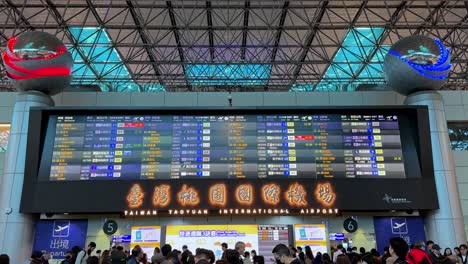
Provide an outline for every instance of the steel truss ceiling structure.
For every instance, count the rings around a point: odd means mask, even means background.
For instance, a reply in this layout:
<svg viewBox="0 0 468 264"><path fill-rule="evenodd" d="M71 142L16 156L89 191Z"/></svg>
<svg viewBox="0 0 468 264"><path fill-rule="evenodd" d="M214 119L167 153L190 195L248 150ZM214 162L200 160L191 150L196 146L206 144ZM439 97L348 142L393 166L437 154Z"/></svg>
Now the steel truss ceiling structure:
<svg viewBox="0 0 468 264"><path fill-rule="evenodd" d="M3 0L0 9L0 46L5 48L7 39L29 30L45 31L62 39L72 52L76 63L73 70L74 84L97 84L107 91L252 91L258 90L281 91L349 91L366 84L383 84L382 61L388 47L405 36L420 34L440 39L451 50L452 68L447 85L442 89L465 89L468 85L468 2L460 1L258 1L197 1L113 0ZM1 78L4 85L8 82L2 70Z"/></svg>

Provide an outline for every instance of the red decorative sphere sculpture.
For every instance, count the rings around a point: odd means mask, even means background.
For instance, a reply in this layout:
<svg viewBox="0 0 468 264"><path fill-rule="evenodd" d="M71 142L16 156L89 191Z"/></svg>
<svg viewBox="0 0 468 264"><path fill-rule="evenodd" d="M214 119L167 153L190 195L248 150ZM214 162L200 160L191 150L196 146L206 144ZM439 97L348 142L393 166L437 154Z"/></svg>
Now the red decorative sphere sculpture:
<svg viewBox="0 0 468 264"><path fill-rule="evenodd" d="M12 82L14 87L19 91L27 91L34 90L43 92L52 95L61 91L70 85L71 79L71 72L73 65L73 60L72 56L63 43L56 37L48 33L35 31L31 31L12 38L8 42L7 49L2 55L7 76Z"/></svg>

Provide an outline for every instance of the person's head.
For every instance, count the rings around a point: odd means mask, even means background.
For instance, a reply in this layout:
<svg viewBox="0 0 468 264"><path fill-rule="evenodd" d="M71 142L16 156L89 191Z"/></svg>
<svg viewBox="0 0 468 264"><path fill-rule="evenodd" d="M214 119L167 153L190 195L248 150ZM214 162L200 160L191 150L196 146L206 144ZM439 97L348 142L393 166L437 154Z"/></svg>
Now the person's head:
<svg viewBox="0 0 468 264"><path fill-rule="evenodd" d="M188 249L187 245L183 245L182 247L182 251L184 251L188 250Z"/></svg>
<svg viewBox="0 0 468 264"><path fill-rule="evenodd" d="M166 260L170 262L168 263L175 263L173 264L179 263L179 251L175 250L174 250L170 252L166 255Z"/></svg>
<svg viewBox="0 0 468 264"><path fill-rule="evenodd" d="M287 264L291 263L292 259L293 259L290 248L287 247L283 245L279 245L276 249L276 252L274 252L275 258L280 262L286 264Z"/></svg>
<svg viewBox="0 0 468 264"><path fill-rule="evenodd" d="M451 256L452 254L452 250L449 248L445 248L444 252L444 256Z"/></svg>
<svg viewBox="0 0 468 264"><path fill-rule="evenodd" d="M65 259L67 259L67 260L72 258L73 254L73 252L71 251L67 251L65 254ZM1 264L1 261L0 263Z"/></svg>
<svg viewBox="0 0 468 264"><path fill-rule="evenodd" d="M92 252L96 249L96 243L94 242L90 242L88 245L87 250L89 256L91 253Z"/></svg>
<svg viewBox="0 0 468 264"><path fill-rule="evenodd" d="M441 254L440 250L441 250L440 246L437 244L433 244L432 247L432 251L435 253L439 255Z"/></svg>
<svg viewBox="0 0 468 264"><path fill-rule="evenodd" d="M364 247L360 247L359 251L361 255L362 254L365 254L366 252L365 248Z"/></svg>
<svg viewBox="0 0 468 264"><path fill-rule="evenodd" d="M51 258L51 253L49 252L43 252L42 259L46 261L50 260Z"/></svg>
<svg viewBox="0 0 468 264"><path fill-rule="evenodd" d="M170 244L166 244L162 246L161 251L162 254L165 258L172 250L172 248Z"/></svg>
<svg viewBox="0 0 468 264"><path fill-rule="evenodd" d="M322 256L323 261L326 262L331 262L331 258L329 254L328 253L324 253Z"/></svg>
<svg viewBox="0 0 468 264"><path fill-rule="evenodd" d="M408 245L406 242L406 241L399 237L395 237L390 239L390 244L389 251L391 255L395 255L399 258L404 258L406 255L408 251Z"/></svg>
<svg viewBox="0 0 468 264"><path fill-rule="evenodd" d="M317 252L317 253L315 257L316 260L320 260L321 262L322 258L322 253L321 252Z"/></svg>
<svg viewBox="0 0 468 264"><path fill-rule="evenodd" d="M244 258L250 258L250 252L249 251L245 251L244 254Z"/></svg>
<svg viewBox="0 0 468 264"><path fill-rule="evenodd" d="M305 258L305 253L304 252L300 252L298 255L299 258L304 264L306 259Z"/></svg>
<svg viewBox="0 0 468 264"><path fill-rule="evenodd" d="M125 249L121 246L117 246L116 250L117 248L117 251L122 251Z"/></svg>
<svg viewBox="0 0 468 264"><path fill-rule="evenodd" d="M239 251L235 250L226 250L225 253L225 261L230 264L239 264L241 263L240 259L240 255Z"/></svg>
<svg viewBox="0 0 468 264"><path fill-rule="evenodd" d="M99 264L99 258L96 256L92 256L88 258L86 263L89 264Z"/></svg>
<svg viewBox="0 0 468 264"><path fill-rule="evenodd" d="M415 245L414 243L414 247L421 250L425 250L426 244L433 241L429 241L426 243L424 241L420 240L419 241L416 241ZM431 244L429 244L432 249L432 247L433 243Z"/></svg>
<svg viewBox="0 0 468 264"><path fill-rule="evenodd" d="M102 251L101 253L101 250L97 250L96 253L97 255L101 255Z"/></svg>
<svg viewBox="0 0 468 264"><path fill-rule="evenodd" d="M255 256L253 259L253 263L256 264L265 264L265 261L263 256Z"/></svg>
<svg viewBox="0 0 468 264"><path fill-rule="evenodd" d="M337 249L341 251L343 249L343 245L341 244L340 243L337 247Z"/></svg>
<svg viewBox="0 0 468 264"><path fill-rule="evenodd" d="M352 247L352 252L358 253L357 252L357 247Z"/></svg>
<svg viewBox="0 0 468 264"><path fill-rule="evenodd" d="M257 254L256 250L251 250L251 256L253 257L257 256Z"/></svg>
<svg viewBox="0 0 468 264"><path fill-rule="evenodd" d="M297 250L299 253L302 252L302 247L301 246L297 246Z"/></svg>
<svg viewBox="0 0 468 264"><path fill-rule="evenodd" d="M155 247L153 254L154 255L162 253L161 252L161 251L159 247Z"/></svg>
<svg viewBox="0 0 468 264"><path fill-rule="evenodd" d="M41 251L34 251L31 256L31 259L36 260L40 260L43 254Z"/></svg>
<svg viewBox="0 0 468 264"><path fill-rule="evenodd" d="M427 250L431 251L434 244L434 242L430 240L428 240L425 244L425 245L427 249Z"/></svg>
<svg viewBox="0 0 468 264"><path fill-rule="evenodd" d="M104 250L101 255L102 258L106 258L110 256L110 251L108 250Z"/></svg>
<svg viewBox="0 0 468 264"><path fill-rule="evenodd" d="M456 255L460 255L461 254L460 251L459 247L455 247L454 250L454 254Z"/></svg>
<svg viewBox="0 0 468 264"><path fill-rule="evenodd" d="M239 254L243 255L242 254L245 252L245 243L241 241L238 241L235 245L235 250L239 252Z"/></svg>
<svg viewBox="0 0 468 264"><path fill-rule="evenodd" d="M372 256L379 257L380 255L376 249L374 247L370 252Z"/></svg>
<svg viewBox="0 0 468 264"><path fill-rule="evenodd" d="M137 259L138 260L140 260L143 256L143 251L140 246L136 246L132 249L131 254L131 256Z"/></svg>
<svg viewBox="0 0 468 264"><path fill-rule="evenodd" d="M337 258L336 264L351 264L351 263L347 255L342 254L341 256L340 254Z"/></svg>
<svg viewBox="0 0 468 264"><path fill-rule="evenodd" d="M463 244L459 246L459 248L461 255L465 256L468 255L468 248L466 244Z"/></svg>
<svg viewBox="0 0 468 264"><path fill-rule="evenodd" d="M221 244L222 250L223 252L228 249L228 244L227 243L223 243Z"/></svg>
<svg viewBox="0 0 468 264"><path fill-rule="evenodd" d="M0 257L0 264L10 264L9 256L5 254L1 254Z"/></svg>
<svg viewBox="0 0 468 264"><path fill-rule="evenodd" d="M210 263L214 263L215 259L214 253L211 251L210 250L201 248L202 249L197 249L197 251L195 257L195 263L198 263L200 259L201 260L205 260L209 262Z"/></svg>
<svg viewBox="0 0 468 264"><path fill-rule="evenodd" d="M384 248L384 254L389 254L389 247L387 246L385 247Z"/></svg>
<svg viewBox="0 0 468 264"><path fill-rule="evenodd" d="M349 247L346 249L347 253L351 253L352 252L352 248L350 247Z"/></svg>
<svg viewBox="0 0 468 264"><path fill-rule="evenodd" d="M306 254L307 258L312 259L314 258L313 253L310 247L311 246L306 246L305 249L305 256Z"/></svg>

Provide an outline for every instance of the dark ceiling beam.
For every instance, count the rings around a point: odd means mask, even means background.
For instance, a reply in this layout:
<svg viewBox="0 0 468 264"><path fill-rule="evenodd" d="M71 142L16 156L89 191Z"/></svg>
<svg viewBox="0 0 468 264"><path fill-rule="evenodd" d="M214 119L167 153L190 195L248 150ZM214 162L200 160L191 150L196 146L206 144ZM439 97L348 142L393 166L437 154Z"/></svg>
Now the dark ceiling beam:
<svg viewBox="0 0 468 264"><path fill-rule="evenodd" d="M64 19L56 7L54 3L50 0L43 0L50 14L54 19L58 25L55 26L55 29L59 28L63 29L64 34L68 40L72 45L83 60L84 64L89 68L99 81L100 76L98 72L91 66L89 61L87 57L78 47L78 45L68 29L69 29L69 27Z"/></svg>
<svg viewBox="0 0 468 264"><path fill-rule="evenodd" d="M392 31L393 27L404 13L404 9L405 10L407 6L407 2L403 1L400 5L393 13L389 21L389 26L385 27L384 31L380 37L377 41L375 47L366 59L361 67L357 70L355 76L356 80L361 73L371 61L372 59L379 50L381 46L390 33Z"/></svg>
<svg viewBox="0 0 468 264"><path fill-rule="evenodd" d="M214 61L215 55L214 43L214 39L212 27L213 27L212 18L212 14L211 1L206 1L206 11L208 30L209 43L210 59L212 61Z"/></svg>
<svg viewBox="0 0 468 264"><path fill-rule="evenodd" d="M250 0L246 0L248 1L245 1L244 15L243 20L242 38L241 55L241 60L244 61L245 61L246 57L247 42L248 32L249 18L250 6Z"/></svg>
<svg viewBox="0 0 468 264"><path fill-rule="evenodd" d="M182 65L184 76L186 74L185 59L184 52L180 41L179 30L177 26L177 25L174 12L171 1L166 1L166 7L168 11L171 23L171 28L170 28L173 32L175 41L176 41L177 48L179 55L180 60L183 64ZM186 80L186 85L191 92L192 88L187 79Z"/></svg>
<svg viewBox="0 0 468 264"><path fill-rule="evenodd" d="M140 15L136 12L135 7L132 0L126 0L129 11L136 26L141 40L143 44L156 76L158 80L161 85L164 85L160 72L157 65L157 59L153 53L152 48L153 47L150 36L145 32L143 20Z"/></svg>
<svg viewBox="0 0 468 264"><path fill-rule="evenodd" d="M349 25L348 30L355 28L358 21L361 15L368 6L368 1L362 1L360 6L358 10L355 14L353 19ZM333 55L333 56L330 57L331 62L335 56L342 46L342 44L340 44L338 48L335 51ZM326 68L321 77L320 80L323 80L324 78L325 73L329 70L327 69L332 65L332 61ZM342 84L343 90L343 91L347 91L347 86L343 85ZM317 83L313 88L313 91L315 91L317 87Z"/></svg>
<svg viewBox="0 0 468 264"><path fill-rule="evenodd" d="M302 63L303 61L304 62L307 57L308 52L314 39L315 39L316 35L319 30L319 25L326 11L328 3L328 1L324 1L321 6L319 12L312 23L312 30L311 28L305 42L306 43L304 48L303 48L299 57L299 62L302 62L301 63L297 64L293 72L293 77L290 83L290 87L293 83L294 85L299 75L302 68Z"/></svg>
<svg viewBox="0 0 468 264"><path fill-rule="evenodd" d="M313 0L308 5L307 1L302 1L298 4L293 1L290 4L290 8L307 9L316 9L320 7L319 1ZM83 2L57 1L56 6L58 8L86 8L87 4ZM94 3L96 8L125 8L128 6L124 3L115 1L109 2ZM396 8L400 5L400 1L389 2L388 5L374 4L376 2L380 2L379 0L368 4L367 8L378 9ZM434 4L435 1L420 1L411 3L411 8L434 8L438 6L438 4ZM158 4L153 1L143 1L137 5L141 8L154 8L163 9L167 8L167 5ZM244 9L246 5L240 4L229 4L228 8L225 4L212 5L212 9ZM259 4L258 3L252 3L250 9L275 9L279 7L274 4L263 3ZM174 6L174 8L197 9L206 9L205 5L184 4ZM30 2L25 2L22 6L29 8L42 8L45 6L32 1ZM347 3L346 8L359 8L360 6L356 0L355 3ZM328 6L328 8L343 8L343 4L338 4L331 2ZM455 8L464 8L464 5L462 1L456 1L452 7Z"/></svg>
<svg viewBox="0 0 468 264"><path fill-rule="evenodd" d="M468 29L468 23L459 25L456 23L449 23L451 24L443 23L445 24L429 25L423 28L430 30L435 29L440 29L449 30L456 26L460 29ZM349 23L336 24L332 24L332 22L326 22L316 27L320 30L332 30L349 29ZM106 24L105 27L109 30L138 30L135 25L128 24L120 25ZM241 31L245 28L242 26L219 26L213 25L212 30L218 30L223 31L234 30ZM186 26L177 27L177 30L207 31L209 26L194 26L190 25ZM174 26L158 25L147 25L144 27L148 30L173 30ZM393 28L396 30L404 30L410 29L415 30L421 27L416 24L411 25L407 24L398 24ZM297 25L293 26L287 25L289 26L283 26L283 30L310 30L310 25ZM31 23L31 27L43 29L57 29L57 25L53 24L43 24ZM278 26L249 26L247 30L278 30ZM89 24L80 24L74 23L72 24L68 24L68 27L80 27L84 26L89 27L100 27L101 25L95 23ZM0 26L3 29L15 29L19 27L14 24L5 24ZM372 23L372 27L386 27L388 23ZM356 27L362 26L365 27L369 27L369 23L365 24L355 24Z"/></svg>
<svg viewBox="0 0 468 264"><path fill-rule="evenodd" d="M23 23L24 24L26 28L33 30L34 30L34 28L28 20L28 19L25 18L23 14L14 3L11 2L11 0L4 0L7 6L12 9L13 12L15 13L16 17L20 19L21 23ZM15 26L18 27L18 25Z"/></svg>
<svg viewBox="0 0 468 264"><path fill-rule="evenodd" d="M275 35L274 46L271 54L270 61L275 61L278 49L283 31L283 29L286 17L288 11L289 1L286 1L284 4L282 9L280 18Z"/></svg>
<svg viewBox="0 0 468 264"><path fill-rule="evenodd" d="M434 7L433 8L429 15L426 18L417 28L413 35L418 35L420 34L422 30L426 28L426 26L432 25L436 25L438 23L432 24L434 23L429 23L439 11L442 8L446 6L448 1L441 1L439 4Z"/></svg>

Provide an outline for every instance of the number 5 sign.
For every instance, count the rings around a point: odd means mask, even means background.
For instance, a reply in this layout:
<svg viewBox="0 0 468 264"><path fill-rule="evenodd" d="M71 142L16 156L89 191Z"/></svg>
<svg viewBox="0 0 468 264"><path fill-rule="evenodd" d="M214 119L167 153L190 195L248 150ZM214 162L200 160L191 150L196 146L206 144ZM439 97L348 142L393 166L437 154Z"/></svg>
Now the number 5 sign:
<svg viewBox="0 0 468 264"><path fill-rule="evenodd" d="M103 228L103 230L106 235L112 235L116 233L118 229L118 225L116 221L112 220L108 220L104 223Z"/></svg>

